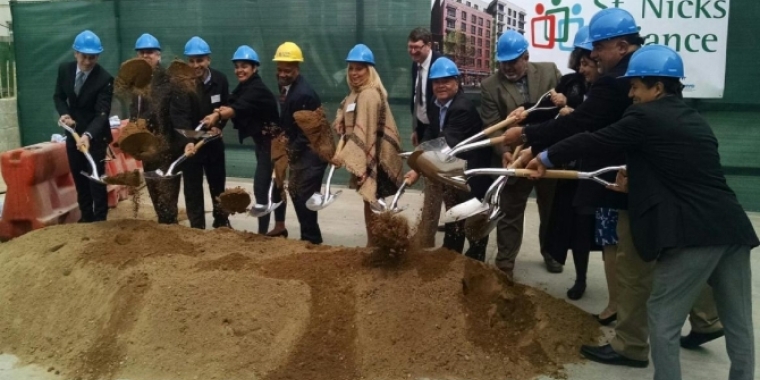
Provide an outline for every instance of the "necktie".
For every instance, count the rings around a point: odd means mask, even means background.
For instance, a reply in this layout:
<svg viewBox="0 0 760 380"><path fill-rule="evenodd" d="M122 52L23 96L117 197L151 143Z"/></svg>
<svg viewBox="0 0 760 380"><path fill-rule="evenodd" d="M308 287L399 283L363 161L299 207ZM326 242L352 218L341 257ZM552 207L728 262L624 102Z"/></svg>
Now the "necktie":
<svg viewBox="0 0 760 380"><path fill-rule="evenodd" d="M75 84L74 91L76 95L78 95L85 80L85 73L81 70L77 75L75 80Z"/></svg>
<svg viewBox="0 0 760 380"><path fill-rule="evenodd" d="M282 87L281 86L280 91L279 101L281 105L285 102L286 97L288 89L286 88L288 87Z"/></svg>
<svg viewBox="0 0 760 380"><path fill-rule="evenodd" d="M445 119L448 107L446 106L441 106L439 116L439 126L441 133L444 127Z"/></svg>
<svg viewBox="0 0 760 380"><path fill-rule="evenodd" d="M415 102L419 105L423 105L422 90L422 82L423 68L421 64L418 64L417 81L415 89Z"/></svg>

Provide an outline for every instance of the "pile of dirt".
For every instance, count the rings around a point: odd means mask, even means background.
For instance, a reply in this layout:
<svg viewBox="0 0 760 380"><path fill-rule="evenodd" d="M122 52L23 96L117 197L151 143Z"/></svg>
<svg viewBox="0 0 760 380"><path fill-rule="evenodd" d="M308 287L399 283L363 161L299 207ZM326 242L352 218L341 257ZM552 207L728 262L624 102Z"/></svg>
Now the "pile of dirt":
<svg viewBox="0 0 760 380"><path fill-rule="evenodd" d="M320 246L223 229L201 232L187 228L131 219L101 223L57 226L39 230L2 244L0 267L0 349L34 363L57 369L65 379L254 379L274 380L297 379L321 380L356 379L530 379L543 374L559 377L565 363L579 362L578 346L595 341L600 332L591 315L538 290L510 282L495 269L445 250L430 252L411 249L396 267L367 265L371 250Z"/></svg>
<svg viewBox="0 0 760 380"><path fill-rule="evenodd" d="M251 204L251 196L242 187L235 187L237 188L227 189L218 196L221 209L231 214L239 213L243 213L247 211L247 207Z"/></svg>

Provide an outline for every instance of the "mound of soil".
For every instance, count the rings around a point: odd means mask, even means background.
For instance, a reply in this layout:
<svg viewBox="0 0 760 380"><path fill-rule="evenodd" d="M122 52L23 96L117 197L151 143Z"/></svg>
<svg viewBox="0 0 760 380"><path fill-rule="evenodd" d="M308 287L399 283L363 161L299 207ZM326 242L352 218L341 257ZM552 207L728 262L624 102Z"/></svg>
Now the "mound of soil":
<svg viewBox="0 0 760 380"><path fill-rule="evenodd" d="M579 362L578 346L595 341L600 332L591 315L533 288L511 283L499 271L446 250L430 251L409 250L397 266L368 266L371 249L319 246L225 229L202 231L145 221L124 220L99 223L62 225L36 231L2 244L0 263L0 350L60 371L62 379L221 379L307 380L403 379L530 379L540 375L562 376L563 364Z"/></svg>

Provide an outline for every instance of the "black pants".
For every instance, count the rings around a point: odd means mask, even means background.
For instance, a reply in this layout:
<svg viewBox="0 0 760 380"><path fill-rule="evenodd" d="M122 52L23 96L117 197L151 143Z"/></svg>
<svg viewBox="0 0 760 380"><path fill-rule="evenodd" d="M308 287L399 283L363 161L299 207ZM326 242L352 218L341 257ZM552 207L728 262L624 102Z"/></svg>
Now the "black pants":
<svg viewBox="0 0 760 380"><path fill-rule="evenodd" d="M225 189L226 176L224 144L222 140L214 140L202 147L195 155L184 162L182 172L185 200L188 218L192 228L205 229L206 225L205 216L205 199L203 185L204 172L208 183L213 207L214 225L226 225L228 220L228 214L222 210L219 204L218 197Z"/></svg>
<svg viewBox="0 0 760 380"><path fill-rule="evenodd" d="M271 140L256 141L254 147L257 163L253 180L253 185L255 202L259 204L264 204L268 203L268 192L272 179L273 163L271 159ZM263 235L268 232L270 221L270 214L258 218L258 233ZM286 213L286 204L287 198L284 198L285 202L274 210L275 222L284 222ZM275 186L272 195L272 201L275 203L282 201L282 189Z"/></svg>
<svg viewBox="0 0 760 380"><path fill-rule="evenodd" d="M464 249L464 245L466 237L465 232L465 219L459 221L445 224L445 231L443 247L457 252L462 253ZM457 190L447 186L443 191L443 196L444 204L447 210L458 204L466 201L473 197L467 192ZM469 243L468 250L464 253L467 257L484 262L486 254L486 250L489 238L487 236L479 240L473 240L467 239Z"/></svg>
<svg viewBox="0 0 760 380"><path fill-rule="evenodd" d="M290 152L289 160L290 166L288 190L299 221L301 233L301 240L308 241L314 244L321 244L323 241L320 228L318 224L318 213L307 208L306 203L313 194L321 190L321 184L325 171L327 167L327 163L321 160L315 153L310 150L305 150L301 152Z"/></svg>
<svg viewBox="0 0 760 380"><path fill-rule="evenodd" d="M69 136L66 140L66 147L70 170L74 181L77 194L77 200L81 215L80 222L89 222L104 221L107 219L108 207L107 190L106 185L100 184L89 180L86 176L81 174L81 172L91 174L92 170L91 166L83 153L76 148L76 143L73 138ZM99 176L105 175L105 166L102 160L105 158L106 146L105 142L99 142L91 141L90 153L95 163Z"/></svg>
<svg viewBox="0 0 760 380"><path fill-rule="evenodd" d="M178 202L181 180L181 176L176 176L171 178L157 179L150 179L146 178L146 183L153 206L158 218L158 223L165 224L178 224ZM149 161L143 161L145 172L161 169L166 172L171 163L181 155L181 147L175 147L162 152L155 160ZM182 170L182 165L174 171Z"/></svg>

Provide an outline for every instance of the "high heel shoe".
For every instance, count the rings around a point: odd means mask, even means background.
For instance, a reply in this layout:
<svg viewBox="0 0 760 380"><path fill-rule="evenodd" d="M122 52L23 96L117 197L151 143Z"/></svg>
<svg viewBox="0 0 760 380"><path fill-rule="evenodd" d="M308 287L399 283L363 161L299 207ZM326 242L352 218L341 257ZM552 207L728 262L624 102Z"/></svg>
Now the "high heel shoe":
<svg viewBox="0 0 760 380"><path fill-rule="evenodd" d="M288 231L287 229L283 229L283 230L274 233L272 232L267 233L266 236L271 237L280 237L287 238L288 236Z"/></svg>
<svg viewBox="0 0 760 380"><path fill-rule="evenodd" d="M586 282L584 281L576 281L573 287L570 288L567 292L567 297L572 300L576 300L580 299L584 295L586 288Z"/></svg>
<svg viewBox="0 0 760 380"><path fill-rule="evenodd" d="M606 326L617 320L617 313L615 313L607 317L602 319L599 314L593 314L593 316L601 325Z"/></svg>

